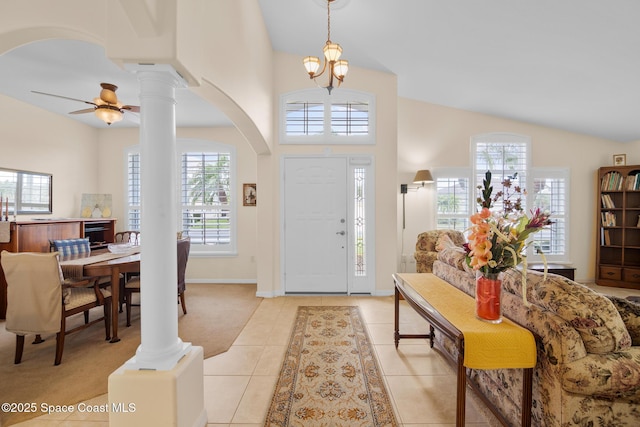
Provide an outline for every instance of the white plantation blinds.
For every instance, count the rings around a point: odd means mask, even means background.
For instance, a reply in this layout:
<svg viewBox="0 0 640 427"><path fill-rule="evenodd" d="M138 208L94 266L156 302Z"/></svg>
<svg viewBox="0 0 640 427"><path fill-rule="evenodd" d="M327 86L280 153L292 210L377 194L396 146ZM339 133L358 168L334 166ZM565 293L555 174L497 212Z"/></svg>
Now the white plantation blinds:
<svg viewBox="0 0 640 427"><path fill-rule="evenodd" d="M501 182L510 177L513 185L518 185L527 192L527 195L521 195L523 207L529 216L533 208L539 208L550 212L553 225L534 234L530 254L532 261L542 259L536 252L536 248L540 249L549 261L569 261L569 228L567 223L569 200L569 170L563 169L531 168L530 163L530 152L531 142L529 137L521 135L502 133L494 133L472 137L472 145L474 172L474 200L478 195L477 186L481 185L487 170L492 171L493 194L504 189ZM496 206L496 210L501 210L502 206Z"/></svg>
<svg viewBox="0 0 640 427"><path fill-rule="evenodd" d="M567 222L568 216L567 208L568 204L568 187L569 175L567 170L541 170L533 169L533 192L529 192L533 199L532 203L533 207L538 207L543 210L551 212L554 223L550 228L546 228L534 234L533 240L546 256L552 259L562 259L566 257L568 253L567 247L568 237L568 226Z"/></svg>
<svg viewBox="0 0 640 427"><path fill-rule="evenodd" d="M141 173L140 168L140 157L139 153L128 153L128 182L127 201L128 211L127 218L129 230L140 230L140 211L141 205L140 182Z"/></svg>
<svg viewBox="0 0 640 427"><path fill-rule="evenodd" d="M492 175L492 184L494 188L494 194L498 191L502 190L502 182L509 177L513 186L517 185L524 189L526 188L529 159L529 144L527 138L515 135L496 134L493 138L491 134L486 136L475 139L475 171L474 175L475 179L475 187L482 184L486 171L491 171ZM522 195L523 202L523 206L526 206L526 196ZM496 209L501 210L501 206L495 206Z"/></svg>
<svg viewBox="0 0 640 427"><path fill-rule="evenodd" d="M231 233L233 222L230 209L233 196L231 189L231 174L230 165L231 153L227 152L208 153L204 152L188 152L181 155L181 186L182 218L183 230L191 239L192 244L201 245L223 245L231 243Z"/></svg>
<svg viewBox="0 0 640 427"><path fill-rule="evenodd" d="M320 135L324 132L324 103L301 102L292 101L286 103L285 111L286 121L286 134L292 136L297 136Z"/></svg>
<svg viewBox="0 0 640 427"><path fill-rule="evenodd" d="M469 203L470 197L469 179L465 177L458 178L436 178L437 205L437 229L451 229L463 232L469 227Z"/></svg>
<svg viewBox="0 0 640 427"><path fill-rule="evenodd" d="M367 103L357 102L343 102L341 103L335 103L331 105L331 130L332 134L341 135L367 135L369 131L369 112Z"/></svg>
<svg viewBox="0 0 640 427"><path fill-rule="evenodd" d="M191 238L192 252L227 254L234 253L236 249L236 202L234 193L235 183L235 147L224 144L195 140L183 140L178 145L178 186L179 208L180 231ZM137 147L133 147L127 155L127 227L132 230L140 230L141 196L140 191L141 165L142 161Z"/></svg>
<svg viewBox="0 0 640 427"><path fill-rule="evenodd" d="M288 94L284 94L281 98L281 113L280 120L281 124L280 139L280 144L375 144L374 96L360 92L341 90L330 95L322 91L312 90L305 90Z"/></svg>

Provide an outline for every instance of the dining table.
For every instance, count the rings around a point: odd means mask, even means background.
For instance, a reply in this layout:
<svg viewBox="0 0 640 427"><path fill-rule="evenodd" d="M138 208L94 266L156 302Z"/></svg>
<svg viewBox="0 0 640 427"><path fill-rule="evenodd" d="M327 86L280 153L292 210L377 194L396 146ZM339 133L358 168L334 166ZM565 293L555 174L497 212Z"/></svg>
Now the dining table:
<svg viewBox="0 0 640 427"><path fill-rule="evenodd" d="M139 247L132 247L131 249L118 253L113 253L105 249L93 251L85 254L77 254L61 257L60 264L64 277L68 278L89 276L110 277L112 302L112 314L111 318L112 324L112 333L110 342L113 343L120 341L118 334L118 322L120 294L120 278L121 274L130 273L140 273L140 251Z"/></svg>

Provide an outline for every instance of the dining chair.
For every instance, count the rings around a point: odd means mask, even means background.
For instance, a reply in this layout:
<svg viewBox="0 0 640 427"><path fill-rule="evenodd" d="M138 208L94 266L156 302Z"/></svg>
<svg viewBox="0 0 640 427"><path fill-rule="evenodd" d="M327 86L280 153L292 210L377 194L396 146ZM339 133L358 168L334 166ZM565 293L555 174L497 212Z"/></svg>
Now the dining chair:
<svg viewBox="0 0 640 427"><path fill-rule="evenodd" d="M106 340L110 340L111 296L110 289L100 288L97 277L64 280L60 266L57 252L43 253L32 253L28 252L14 253L2 251L0 259L7 283L7 305L5 330L16 334L15 364L21 363L24 346L25 335L36 334L35 344L40 343L42 334L56 333L56 348L54 364L58 366L61 362L66 335L83 329L104 320ZM102 305L104 309L103 317L80 325L69 330L66 329L66 319L71 316L88 311Z"/></svg>
<svg viewBox="0 0 640 427"><path fill-rule="evenodd" d="M71 239L58 239L50 240L50 251L59 253L62 258L67 257L89 255L91 252L90 238L73 238ZM98 278L98 284L104 288L111 285L111 276L103 276ZM88 323L89 315L88 310L85 313L85 323ZM124 284L124 278L122 281L122 287Z"/></svg>
<svg viewBox="0 0 640 427"><path fill-rule="evenodd" d="M139 245L140 239L140 231L134 231L130 230L128 231L123 231L115 233L114 240L115 243L130 243L134 245Z"/></svg>
<svg viewBox="0 0 640 427"><path fill-rule="evenodd" d="M185 282L186 268L190 251L190 238L188 237L177 240L177 293L180 304L182 308L183 314L187 315L187 310L185 301L186 281ZM131 306L139 306L139 304L134 304L131 302L133 293L139 293L141 284L140 277L136 276L125 283L124 290L124 299L126 306L126 326L131 326Z"/></svg>
<svg viewBox="0 0 640 427"><path fill-rule="evenodd" d="M122 231L115 233L114 238L114 243L129 243L138 246L140 243L140 231L130 230ZM120 283L120 296L119 307L119 311L121 314L123 310L122 308L125 302L125 292L124 287L126 282L132 279L138 273L125 273Z"/></svg>

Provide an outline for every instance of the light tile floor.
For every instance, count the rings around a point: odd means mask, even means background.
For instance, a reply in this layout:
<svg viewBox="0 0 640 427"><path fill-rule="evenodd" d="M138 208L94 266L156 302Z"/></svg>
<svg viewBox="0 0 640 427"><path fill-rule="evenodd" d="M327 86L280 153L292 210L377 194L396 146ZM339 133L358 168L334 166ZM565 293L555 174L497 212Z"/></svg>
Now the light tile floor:
<svg viewBox="0 0 640 427"><path fill-rule="evenodd" d="M358 305L375 348L399 424L406 427L442 427L455 425L456 378L453 369L438 353L430 349L426 340L402 340L397 351L393 341L393 297L343 296L288 296L263 300L229 351L204 361L204 395L209 427L257 427L263 424L280 368L298 306L311 305ZM19 427L37 426L48 427L105 427L109 426L107 414L82 414L74 413L67 416L59 414L41 417L19 424ZM427 333L426 322L403 303L400 320L402 333ZM484 427L488 424L468 391L466 419L467 425ZM594 287L600 291L625 296L633 294L631 290ZM103 404L107 402L107 395L87 401L91 404Z"/></svg>

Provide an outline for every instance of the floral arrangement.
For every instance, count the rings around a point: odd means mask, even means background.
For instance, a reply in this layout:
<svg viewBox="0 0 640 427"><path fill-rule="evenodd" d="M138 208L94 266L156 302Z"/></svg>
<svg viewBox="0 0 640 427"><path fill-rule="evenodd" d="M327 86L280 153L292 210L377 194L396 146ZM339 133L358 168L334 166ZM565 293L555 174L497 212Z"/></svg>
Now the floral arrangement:
<svg viewBox="0 0 640 427"><path fill-rule="evenodd" d="M522 205L522 195L527 193L521 187L512 185L512 180L516 178L517 174L507 178L502 183L504 190L493 195L493 188L491 184L491 172L487 170L482 186L477 186L481 194L477 199L481 210L470 217L472 225L468 237L468 242L465 246L467 264L477 271L481 271L483 275L497 274L509 268L513 268L523 263L526 271L526 258L525 249L532 243L526 241L529 237L543 228L553 223L550 219L550 213L542 211L538 208L532 210L530 216L525 215ZM502 209L498 211L492 210L494 203L502 201ZM523 289L523 298L526 304L526 289ZM523 288L527 285L523 279Z"/></svg>

